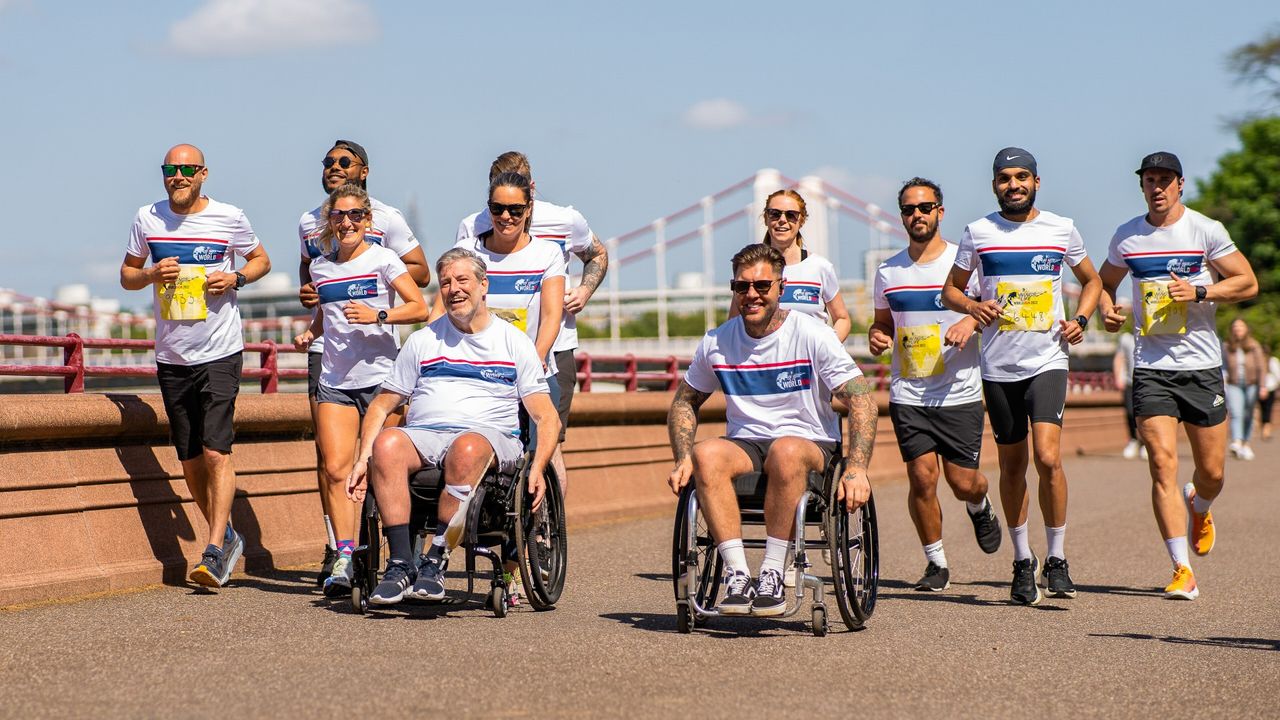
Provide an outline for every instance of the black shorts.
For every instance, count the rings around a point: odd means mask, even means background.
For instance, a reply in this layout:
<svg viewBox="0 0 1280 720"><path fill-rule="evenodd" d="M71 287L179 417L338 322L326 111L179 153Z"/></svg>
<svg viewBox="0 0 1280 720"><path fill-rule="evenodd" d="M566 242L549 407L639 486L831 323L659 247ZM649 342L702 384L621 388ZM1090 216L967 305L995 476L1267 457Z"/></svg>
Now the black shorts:
<svg viewBox="0 0 1280 720"><path fill-rule="evenodd" d="M889 403L889 412L903 461L909 462L927 453L935 452L948 462L967 468L978 468L983 430L983 402L977 401L956 406L924 407L893 403Z"/></svg>
<svg viewBox="0 0 1280 720"><path fill-rule="evenodd" d="M1223 377L1220 368L1180 371L1157 370L1148 368L1135 368L1132 380L1134 413L1136 417L1153 416L1170 416L1192 425L1207 427L1215 426L1225 421L1227 417Z"/></svg>
<svg viewBox="0 0 1280 720"><path fill-rule="evenodd" d="M157 378L169 421L172 441L179 459L183 461L199 457L205 448L230 453L234 439L233 416L241 379L242 353L237 352L224 358L190 366L168 364L157 362Z"/></svg>
<svg viewBox="0 0 1280 720"><path fill-rule="evenodd" d="M751 460L754 472L763 472L765 460L774 440L762 440L725 438L745 451ZM829 441L811 441L818 447L823 456L823 469L829 466L836 449L836 443Z"/></svg>
<svg viewBox="0 0 1280 720"><path fill-rule="evenodd" d="M561 423L559 441L563 444L568 424L568 419L574 394L577 384L577 365L573 349L553 353L557 371L556 378L559 388L558 410Z"/></svg>
<svg viewBox="0 0 1280 720"><path fill-rule="evenodd" d="M1050 370L1022 380L1005 382L983 380L984 394L989 418L996 443L1003 445L1016 444L1025 440L1028 434L1028 423L1051 423L1061 426L1067 390L1067 370Z"/></svg>
<svg viewBox="0 0 1280 720"><path fill-rule="evenodd" d="M356 408L361 418L365 415L370 404L379 393L382 386L376 385L364 388L352 389L345 389L333 388L321 383L314 397L317 403L327 403Z"/></svg>
<svg viewBox="0 0 1280 720"><path fill-rule="evenodd" d="M319 388L319 380L321 372L322 362L322 352L307 352L307 369L308 373L307 382L307 389L308 397L313 400L316 399Z"/></svg>

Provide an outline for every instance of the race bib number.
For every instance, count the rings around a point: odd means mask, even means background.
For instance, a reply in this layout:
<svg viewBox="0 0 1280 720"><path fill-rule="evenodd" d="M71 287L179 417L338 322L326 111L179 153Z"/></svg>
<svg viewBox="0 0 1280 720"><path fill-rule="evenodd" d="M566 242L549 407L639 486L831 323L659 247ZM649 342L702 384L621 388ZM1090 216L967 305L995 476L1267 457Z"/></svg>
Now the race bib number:
<svg viewBox="0 0 1280 720"><path fill-rule="evenodd" d="M179 275L173 284L156 285L156 293L161 319L178 321L205 320L208 314L206 299L206 287L207 277L205 265L181 265Z"/></svg>
<svg viewBox="0 0 1280 720"><path fill-rule="evenodd" d="M1157 280L1141 281L1140 287L1142 306L1142 319L1141 334L1148 335L1186 334L1187 303L1173 300L1169 294L1170 282Z"/></svg>
<svg viewBox="0 0 1280 720"><path fill-rule="evenodd" d="M998 327L999 331L1019 331L1046 332L1052 329L1054 317L1054 300L1051 280L1024 281L1001 281L997 283L997 301L1003 308L1000 323Z"/></svg>
<svg viewBox="0 0 1280 720"><path fill-rule="evenodd" d="M490 308L493 313L498 317L509 322L522 332L527 334L528 328L528 308Z"/></svg>
<svg viewBox="0 0 1280 720"><path fill-rule="evenodd" d="M905 378L921 378L939 375L945 372L945 366L941 354L941 332L939 324L899 327L896 336L901 376Z"/></svg>

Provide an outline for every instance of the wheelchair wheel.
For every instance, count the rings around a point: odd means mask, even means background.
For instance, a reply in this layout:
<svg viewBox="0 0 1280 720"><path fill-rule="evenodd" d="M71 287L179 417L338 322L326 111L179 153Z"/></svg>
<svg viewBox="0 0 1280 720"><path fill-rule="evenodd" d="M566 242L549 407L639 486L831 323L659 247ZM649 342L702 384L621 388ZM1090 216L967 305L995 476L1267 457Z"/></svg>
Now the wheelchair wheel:
<svg viewBox="0 0 1280 720"><path fill-rule="evenodd" d="M545 492L542 505L536 512L531 509L532 497L527 492L527 482L523 476L517 481L515 534L520 573L531 606L536 610L550 610L562 595L567 569L567 537L563 496L559 481L549 465L544 472Z"/></svg>
<svg viewBox="0 0 1280 720"><path fill-rule="evenodd" d="M690 572L697 573L696 594L698 605L704 608L712 607L717 599L723 572L722 561L702 514L694 509L696 498L694 487L691 482L680 493L674 527L672 561L672 577L678 612L677 620L679 632L686 632L704 622L696 614L692 605L686 601L681 580ZM690 522L694 522L694 543L690 546L689 533Z"/></svg>
<svg viewBox="0 0 1280 720"><path fill-rule="evenodd" d="M504 589L495 585L491 590L486 601L486 606L494 612L495 617L500 618L506 617L508 609L507 607Z"/></svg>
<svg viewBox="0 0 1280 720"><path fill-rule="evenodd" d="M353 578L351 596L352 610L363 615L368 612L368 598L378 583L378 574L380 566L381 542L378 513L372 493L366 495L361 513L358 542L365 550L352 555L352 574Z"/></svg>
<svg viewBox="0 0 1280 720"><path fill-rule="evenodd" d="M878 536L874 496L869 497L866 504L853 513L846 513L842 504L836 501L833 491L830 496L827 517L827 535L832 561L832 571L838 608L845 625L852 630L861 629L874 610L878 589Z"/></svg>
<svg viewBox="0 0 1280 720"><path fill-rule="evenodd" d="M359 583L353 583L350 596L353 611L358 614L367 614L368 608L367 594L365 594Z"/></svg>

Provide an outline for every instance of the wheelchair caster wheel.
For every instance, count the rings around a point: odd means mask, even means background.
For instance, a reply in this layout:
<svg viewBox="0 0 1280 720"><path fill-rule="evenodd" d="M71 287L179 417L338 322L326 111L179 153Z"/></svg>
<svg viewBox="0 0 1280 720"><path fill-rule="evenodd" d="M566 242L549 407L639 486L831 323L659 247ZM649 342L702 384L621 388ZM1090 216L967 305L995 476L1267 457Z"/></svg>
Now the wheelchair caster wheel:
<svg viewBox="0 0 1280 720"><path fill-rule="evenodd" d="M368 601L361 587L357 584L353 584L351 591L351 603L353 611L358 614L367 614L368 608Z"/></svg>
<svg viewBox="0 0 1280 720"><path fill-rule="evenodd" d="M508 609L505 599L505 590L501 587L495 586L490 592L488 602L496 617L501 618L506 617Z"/></svg>
<svg viewBox="0 0 1280 720"><path fill-rule="evenodd" d="M686 603L677 603L677 631L682 634L687 634L691 633L695 625L694 618L694 613L691 606Z"/></svg>
<svg viewBox="0 0 1280 720"><path fill-rule="evenodd" d="M815 636L820 637L827 635L828 629L828 622L825 608L818 606L813 608L812 613L812 631Z"/></svg>

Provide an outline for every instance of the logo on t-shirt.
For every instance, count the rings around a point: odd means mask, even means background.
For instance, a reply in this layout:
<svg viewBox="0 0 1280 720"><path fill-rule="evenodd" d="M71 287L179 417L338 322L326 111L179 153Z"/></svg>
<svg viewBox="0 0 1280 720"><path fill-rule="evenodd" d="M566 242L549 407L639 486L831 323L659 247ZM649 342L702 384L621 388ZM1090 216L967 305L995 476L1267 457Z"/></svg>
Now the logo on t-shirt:
<svg viewBox="0 0 1280 720"><path fill-rule="evenodd" d="M224 261L229 248L229 242L225 240L205 238L148 237L147 242L154 263L169 257L176 257L181 265L213 265Z"/></svg>
<svg viewBox="0 0 1280 720"><path fill-rule="evenodd" d="M798 304L815 305L819 304L821 284L796 281L790 281L785 286L782 301Z"/></svg>
<svg viewBox="0 0 1280 720"><path fill-rule="evenodd" d="M522 277L515 280L513 287L516 292L523 293L536 293L540 287L540 278L526 278Z"/></svg>
<svg viewBox="0 0 1280 720"><path fill-rule="evenodd" d="M1166 265L1166 269L1171 273L1183 275L1198 274L1200 270L1200 266L1198 261L1191 260L1184 258L1171 258Z"/></svg>
<svg viewBox="0 0 1280 720"><path fill-rule="evenodd" d="M1129 253L1123 255L1124 260L1135 277L1139 279L1168 279L1169 272L1185 276L1200 274L1203 266L1203 252L1188 250L1186 251L1164 251Z"/></svg>
<svg viewBox="0 0 1280 720"><path fill-rule="evenodd" d="M787 391L807 388L810 383L807 371L784 372L777 373L775 384L781 390Z"/></svg>
<svg viewBox="0 0 1280 720"><path fill-rule="evenodd" d="M812 365L809 359L793 361L761 364L713 365L712 368L726 395L766 395L804 391L810 389L812 380Z"/></svg>
<svg viewBox="0 0 1280 720"><path fill-rule="evenodd" d="M515 386L517 378L517 371L514 363L503 361L473 361L438 357L422 361L420 365L420 376L427 378L448 378L476 380L508 386Z"/></svg>
<svg viewBox="0 0 1280 720"><path fill-rule="evenodd" d="M355 298L372 297L377 295L377 285L376 281L370 280L350 283L347 287L347 294L349 298Z"/></svg>
<svg viewBox="0 0 1280 720"><path fill-rule="evenodd" d="M224 248L212 247L204 245L197 245L192 251L192 255L193 259L200 263L211 263L221 260Z"/></svg>
<svg viewBox="0 0 1280 720"><path fill-rule="evenodd" d="M350 299L369 298L377 297L379 293L376 273L350 277L330 279L317 282L316 287L321 303L344 302Z"/></svg>
<svg viewBox="0 0 1280 720"><path fill-rule="evenodd" d="M496 295L532 295L539 292L544 271L496 271L490 270L488 274L490 282L490 293Z"/></svg>
<svg viewBox="0 0 1280 720"><path fill-rule="evenodd" d="M1051 255L1037 254L1031 260L1031 268L1038 273L1058 273L1061 269L1062 255Z"/></svg>

